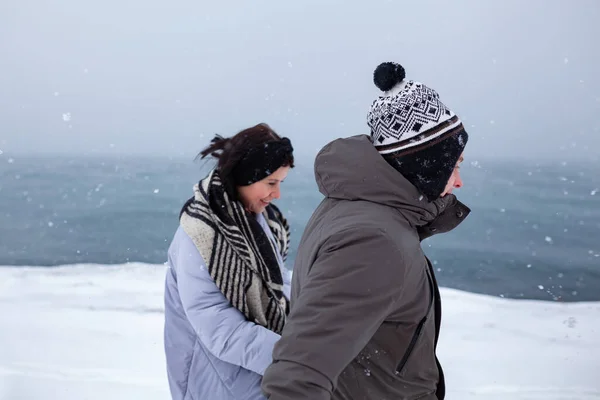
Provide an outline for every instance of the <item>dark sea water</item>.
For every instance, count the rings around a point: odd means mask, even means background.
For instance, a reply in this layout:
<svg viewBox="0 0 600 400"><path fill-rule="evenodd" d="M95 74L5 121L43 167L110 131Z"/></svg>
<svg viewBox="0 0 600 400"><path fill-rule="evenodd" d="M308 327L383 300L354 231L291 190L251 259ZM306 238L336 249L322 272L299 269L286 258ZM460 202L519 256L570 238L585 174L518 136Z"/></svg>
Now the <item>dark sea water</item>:
<svg viewBox="0 0 600 400"><path fill-rule="evenodd" d="M577 301L600 300L600 165L557 162L541 163L482 161L465 165L461 170L466 186L456 194L473 209L471 215L456 231L424 241L423 247L434 263L442 286L498 296L556 301ZM156 264L166 261L166 251L178 223L178 216L182 203L191 196L193 184L202 177L207 168L188 160L157 158L133 158L7 157L0 157L0 266L51 266L79 263L111 264L138 261ZM296 247L306 222L321 199L314 182L311 167L295 167L284 184L282 198L278 203L290 221L293 230L291 258L287 267L292 268Z"/></svg>

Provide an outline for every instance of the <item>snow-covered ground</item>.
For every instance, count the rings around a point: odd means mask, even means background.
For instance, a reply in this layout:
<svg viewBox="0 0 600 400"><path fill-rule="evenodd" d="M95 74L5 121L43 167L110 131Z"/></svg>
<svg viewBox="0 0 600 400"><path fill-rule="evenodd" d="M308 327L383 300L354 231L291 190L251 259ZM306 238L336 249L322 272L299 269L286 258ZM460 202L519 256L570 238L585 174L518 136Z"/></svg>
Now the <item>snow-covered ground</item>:
<svg viewBox="0 0 600 400"><path fill-rule="evenodd" d="M162 305L164 266L130 264L123 266L107 266L85 265L48 268L0 267L0 400L43 399L80 400L169 399L162 344L163 319ZM495 298L442 288L444 304L443 330L438 352L446 371L449 399L600 399L600 302L568 304Z"/></svg>

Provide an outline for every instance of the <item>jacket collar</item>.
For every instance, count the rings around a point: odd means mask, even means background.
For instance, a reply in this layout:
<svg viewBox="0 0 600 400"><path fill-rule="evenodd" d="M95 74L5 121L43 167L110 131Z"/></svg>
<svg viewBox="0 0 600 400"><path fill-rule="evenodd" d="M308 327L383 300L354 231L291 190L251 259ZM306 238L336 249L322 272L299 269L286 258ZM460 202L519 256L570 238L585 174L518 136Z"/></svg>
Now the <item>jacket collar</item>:
<svg viewBox="0 0 600 400"><path fill-rule="evenodd" d="M449 198L450 202L444 205L443 209L440 212L430 223L417 227L418 234L421 241L438 234L448 232L454 229L464 221L471 212L470 208L458 200L452 194Z"/></svg>

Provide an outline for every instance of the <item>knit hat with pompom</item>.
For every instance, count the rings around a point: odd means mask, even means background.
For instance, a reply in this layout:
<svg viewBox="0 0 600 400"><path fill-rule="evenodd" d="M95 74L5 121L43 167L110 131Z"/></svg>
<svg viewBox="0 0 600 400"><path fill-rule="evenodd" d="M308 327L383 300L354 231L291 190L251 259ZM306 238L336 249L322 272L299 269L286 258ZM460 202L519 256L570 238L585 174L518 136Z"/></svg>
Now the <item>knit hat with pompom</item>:
<svg viewBox="0 0 600 400"><path fill-rule="evenodd" d="M438 93L422 83L405 79L405 69L399 64L391 62L381 63L375 70L373 78L375 84L383 93L372 103L367 118L367 122L371 130L371 139L378 152L397 170L423 193L432 202L442 194L463 151L468 139L468 135L457 115L440 101Z"/></svg>

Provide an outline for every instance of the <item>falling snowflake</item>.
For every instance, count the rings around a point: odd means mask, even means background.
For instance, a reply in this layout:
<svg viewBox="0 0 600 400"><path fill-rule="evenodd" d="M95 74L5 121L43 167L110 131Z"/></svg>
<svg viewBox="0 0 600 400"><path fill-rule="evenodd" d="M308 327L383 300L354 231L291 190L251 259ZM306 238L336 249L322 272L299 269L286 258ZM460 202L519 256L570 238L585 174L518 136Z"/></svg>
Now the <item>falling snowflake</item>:
<svg viewBox="0 0 600 400"><path fill-rule="evenodd" d="M538 285L538 288L541 290L545 289L544 288L544 286L542 285Z"/></svg>
<svg viewBox="0 0 600 400"><path fill-rule="evenodd" d="M589 193L593 196L595 196L600 190L600 189L597 188L593 190Z"/></svg>
<svg viewBox="0 0 600 400"><path fill-rule="evenodd" d="M570 317L566 320L562 322L570 328L574 328L576 326L577 322L577 321L575 317Z"/></svg>
<svg viewBox="0 0 600 400"><path fill-rule="evenodd" d="M552 239L550 236L546 236L545 239L546 242L551 243L552 243L553 240Z"/></svg>
<svg viewBox="0 0 600 400"><path fill-rule="evenodd" d="M63 121L67 122L71 121L71 113L69 112L65 113L63 113L62 116Z"/></svg>
<svg viewBox="0 0 600 400"><path fill-rule="evenodd" d="M569 63L569 59L565 57L564 60L564 64L568 64Z"/></svg>
<svg viewBox="0 0 600 400"><path fill-rule="evenodd" d="M159 193L159 189L154 189L154 193L156 194Z"/></svg>

